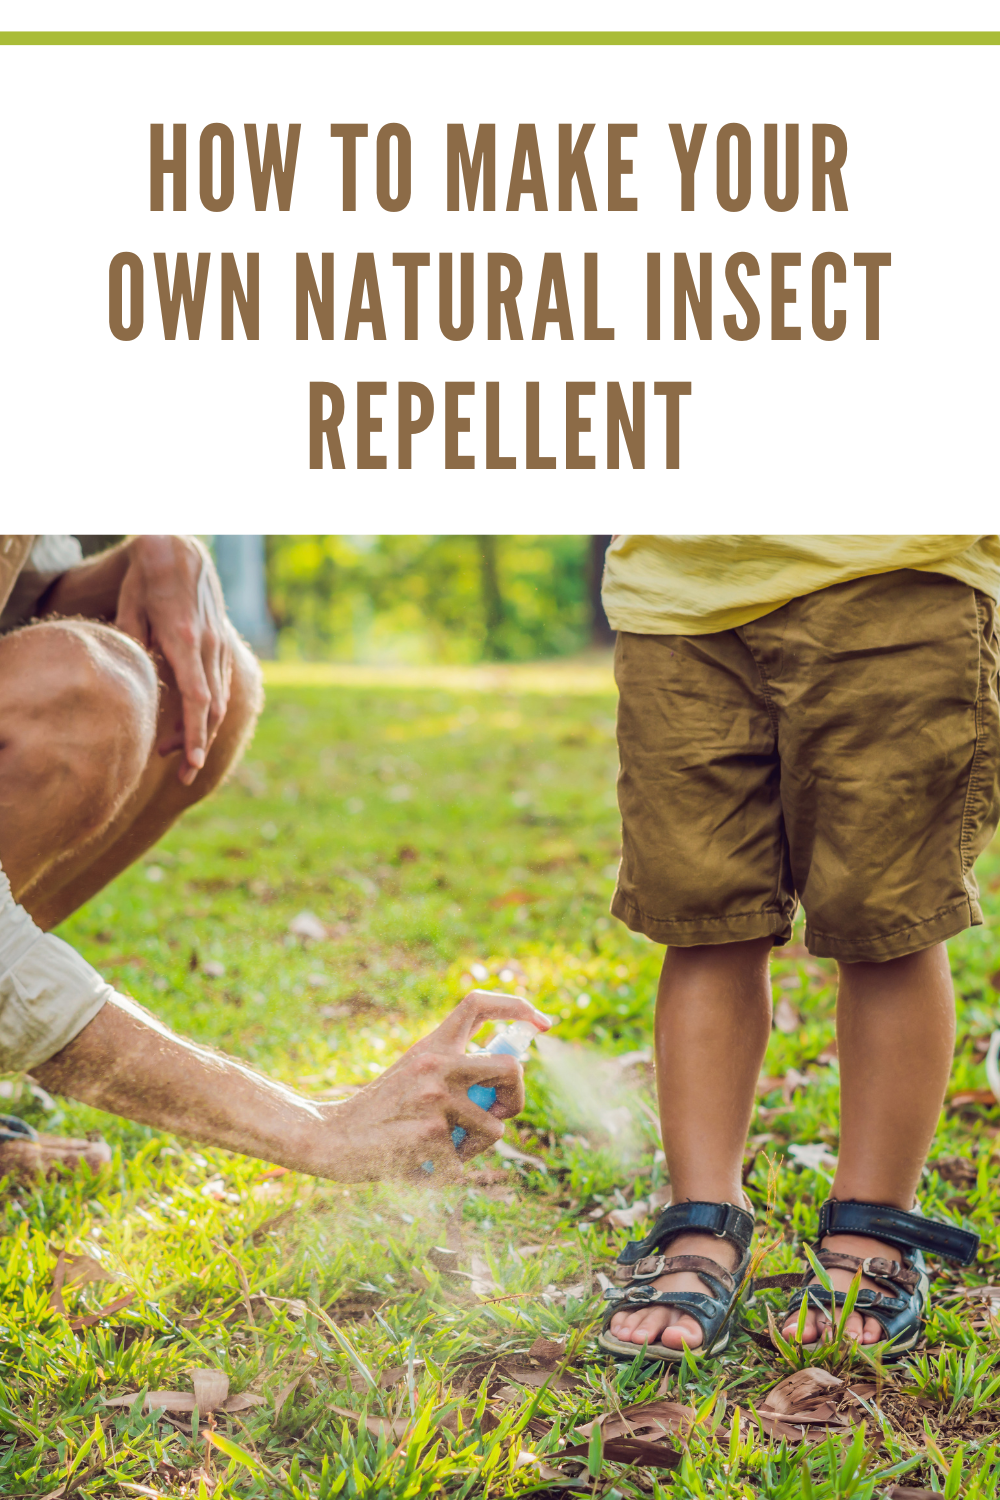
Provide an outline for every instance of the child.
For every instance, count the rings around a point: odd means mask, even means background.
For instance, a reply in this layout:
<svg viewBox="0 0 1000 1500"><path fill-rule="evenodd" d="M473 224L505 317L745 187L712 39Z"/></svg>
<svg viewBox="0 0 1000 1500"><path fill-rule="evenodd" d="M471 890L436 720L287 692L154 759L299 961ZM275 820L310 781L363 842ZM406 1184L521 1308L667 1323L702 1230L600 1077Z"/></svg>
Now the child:
<svg viewBox="0 0 1000 1500"><path fill-rule="evenodd" d="M994 611L1000 584L1000 537L964 536L617 536L607 552L604 605L619 634L616 661L623 855L612 911L631 928L667 945L656 1009L657 1072L663 1139L674 1199L646 1240L626 1248L600 1342L615 1353L669 1359L720 1352L728 1339L729 1313L748 1268L753 1221L740 1185L744 1146L771 1024L770 948L788 942L797 901L805 907L807 949L839 963L837 1027L841 1083L841 1138L836 1178L821 1212L817 1251L836 1291L814 1285L793 1295L779 1325L793 1339L802 1296L809 1296L803 1344L829 1337L832 1300L840 1303L859 1265L866 1274L847 1332L866 1346L891 1340L890 1357L917 1343L928 1298L922 1250L968 1263L976 1253L976 1235L920 1217L914 1194L943 1103L954 1046L954 1005L945 940L982 920L972 865L997 827L1000 744Z"/></svg>

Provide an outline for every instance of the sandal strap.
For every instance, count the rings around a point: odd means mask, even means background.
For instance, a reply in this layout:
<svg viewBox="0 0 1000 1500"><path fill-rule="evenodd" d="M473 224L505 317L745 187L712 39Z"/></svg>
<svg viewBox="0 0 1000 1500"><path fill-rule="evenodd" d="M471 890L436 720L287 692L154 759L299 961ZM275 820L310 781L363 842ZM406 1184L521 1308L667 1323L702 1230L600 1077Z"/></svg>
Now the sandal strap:
<svg viewBox="0 0 1000 1500"><path fill-rule="evenodd" d="M891 1261L881 1257L859 1257L825 1248L821 1248L814 1253L821 1266L826 1270L843 1269L853 1273L859 1270L871 1279L886 1284L901 1286L910 1291L915 1290L921 1281L918 1273L897 1261Z"/></svg>
<svg viewBox="0 0 1000 1500"><path fill-rule="evenodd" d="M684 1272L707 1273L730 1294L736 1289L736 1282L731 1272L709 1258L695 1255L667 1256L659 1255L646 1257L630 1266L615 1265L613 1269L614 1280L620 1285L650 1281L660 1276Z"/></svg>
<svg viewBox="0 0 1000 1500"><path fill-rule="evenodd" d="M818 1239L837 1234L858 1234L872 1237L907 1250L921 1250L967 1266L975 1259L980 1242L978 1234L890 1206L829 1199L820 1207Z"/></svg>
<svg viewBox="0 0 1000 1500"><path fill-rule="evenodd" d="M38 1133L29 1123L16 1116L4 1114L0 1114L0 1143L11 1142L38 1141Z"/></svg>
<svg viewBox="0 0 1000 1500"><path fill-rule="evenodd" d="M855 1303L855 1310L862 1313L868 1313L877 1318L880 1309L887 1313L905 1313L910 1306L910 1299L906 1297L894 1297L869 1289L860 1290ZM813 1283L799 1290L789 1299L787 1313L796 1313L804 1299L827 1310L840 1308L845 1304L848 1293L837 1290L831 1293L818 1284Z"/></svg>
<svg viewBox="0 0 1000 1500"><path fill-rule="evenodd" d="M752 1214L729 1203L689 1202L670 1204L661 1214L650 1233L644 1240L629 1242L618 1257L618 1263L623 1266L631 1266L659 1250L671 1239L684 1232L708 1232L728 1241L739 1249L741 1259L746 1255L753 1236L754 1219Z"/></svg>
<svg viewBox="0 0 1000 1500"><path fill-rule="evenodd" d="M630 1292L624 1293L615 1301L614 1312L634 1311L654 1306L662 1306L684 1309L697 1317L698 1312L708 1319L718 1315L721 1300L708 1294L699 1292L645 1291L641 1288L635 1288ZM705 1330L705 1323L701 1316L697 1319Z"/></svg>

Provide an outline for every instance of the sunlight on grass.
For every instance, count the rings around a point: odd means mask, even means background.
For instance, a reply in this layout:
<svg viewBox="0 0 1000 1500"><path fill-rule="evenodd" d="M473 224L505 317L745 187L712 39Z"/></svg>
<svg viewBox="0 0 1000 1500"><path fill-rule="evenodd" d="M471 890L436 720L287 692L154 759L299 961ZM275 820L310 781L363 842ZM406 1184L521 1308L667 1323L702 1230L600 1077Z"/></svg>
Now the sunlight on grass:
<svg viewBox="0 0 1000 1500"><path fill-rule="evenodd" d="M961 1020L954 1081L922 1192L927 1213L974 1226L984 1238L980 1263L964 1274L938 1263L927 1341L908 1364L880 1367L844 1347L792 1360L835 1373L852 1416L801 1443L767 1435L759 1407L791 1365L740 1333L720 1361L673 1370L658 1397L692 1410L670 1471L615 1462L592 1419L656 1399L663 1371L599 1354L600 1274L665 1201L667 1188L656 1126L649 1031L661 949L631 935L606 915L618 853L613 690L607 661L551 666L425 669L269 666L269 706L247 758L227 787L61 929L110 979L176 1026L268 1069L318 1097L367 1082L474 984L526 994L558 1018L559 1066L528 1065L528 1109L506 1132L507 1153L480 1159L460 1187L339 1187L182 1142L7 1081L4 1106L54 1134L101 1130L116 1150L112 1168L2 1190L0 1495L459 1498L582 1491L620 1496L855 1497L864 1500L900 1484L995 1498L1000 1470L996 1302L980 1289L1000 1280L995 1108L985 1093L983 1058L995 1018L1000 945L989 926L951 944ZM745 1172L767 1254L760 1274L796 1269L801 1242L812 1238L837 1151L834 965L806 955L796 938L772 966L779 1014L760 1087ZM191 1368L224 1371L232 1410L166 1412L143 1393L191 1392ZM50 1297L59 1252L106 1278L67 1283L64 1312ZM991 850L979 866L989 920L999 917L1000 858ZM758 1330L781 1299L765 1293L743 1316ZM74 1332L69 1323L130 1294L128 1305ZM132 1392L133 1406L104 1404Z"/></svg>

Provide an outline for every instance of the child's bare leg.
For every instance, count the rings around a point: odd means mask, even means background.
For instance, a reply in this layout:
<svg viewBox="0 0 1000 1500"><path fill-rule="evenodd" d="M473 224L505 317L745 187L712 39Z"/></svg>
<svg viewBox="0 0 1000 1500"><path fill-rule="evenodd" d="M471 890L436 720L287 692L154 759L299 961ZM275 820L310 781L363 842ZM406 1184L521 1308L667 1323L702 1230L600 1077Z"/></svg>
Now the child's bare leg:
<svg viewBox="0 0 1000 1500"><path fill-rule="evenodd" d="M693 1201L743 1203L741 1171L757 1081L770 1033L772 1003L767 962L773 940L766 938L729 944L667 949L658 992L656 1016L657 1079L663 1139L674 1203ZM669 1347L699 1346L704 1335L691 1315L662 1306L616 1315L609 1328L617 1338L638 1343L661 1341ZM703 1255L731 1269L736 1263L734 1246L712 1235L687 1234L670 1241L666 1255ZM705 1292L706 1287L697 1275L685 1273L659 1278L653 1285L658 1289Z"/></svg>
<svg viewBox="0 0 1000 1500"><path fill-rule="evenodd" d="M955 1034L954 995L944 943L924 951L881 963L856 963L841 965L837 1020L841 1083L841 1145L831 1198L889 1205L908 1211L913 1207L921 1170L937 1125L951 1067ZM823 1243L848 1255L900 1258L898 1249L869 1237L836 1235ZM856 1314L848 1321L847 1332L868 1344L884 1337L880 1324ZM812 1343L828 1322L817 1312L806 1319L804 1341ZM829 1271L833 1284L843 1291L850 1285L851 1272ZM876 1287L865 1278L861 1285Z"/></svg>

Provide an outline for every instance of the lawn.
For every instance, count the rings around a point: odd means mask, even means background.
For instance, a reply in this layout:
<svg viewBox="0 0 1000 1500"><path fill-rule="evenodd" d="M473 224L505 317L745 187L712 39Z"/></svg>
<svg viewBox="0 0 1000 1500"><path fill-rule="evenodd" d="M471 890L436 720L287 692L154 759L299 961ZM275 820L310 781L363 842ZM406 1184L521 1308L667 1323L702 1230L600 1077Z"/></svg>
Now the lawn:
<svg viewBox="0 0 1000 1500"><path fill-rule="evenodd" d="M662 951L607 916L618 851L613 689L606 663L580 667L375 673L275 668L258 736L233 781L60 930L115 984L197 1039L226 1049L322 1098L366 1083L474 985L525 994L559 1019L546 1059L527 1064L528 1107L498 1153L478 1161L460 1186L339 1187L167 1137L6 1079L3 1106L53 1134L102 1133L116 1151L111 1170L3 1187L0 1493L4 1496L395 1497L517 1495L868 1497L899 1485L994 1497L1000 1473L999 1304L975 1290L1000 1280L994 1163L998 1116L987 1092L983 1058L995 1022L1000 942L988 924L950 945L961 1019L953 1083L923 1187L924 1209L982 1233L981 1262L962 1274L939 1263L926 1344L905 1366L880 1369L837 1345L799 1379L797 1401L764 1400L807 1356L764 1351L743 1331L718 1362L663 1371L615 1363L596 1348L602 1275L666 1197L649 1056L651 1007ZM810 959L798 941L774 956L776 1018L746 1164L746 1186L758 1210L761 1274L797 1268L796 1247L811 1237L837 1152L833 964ZM979 865L989 921L1000 921L1000 858L991 850ZM763 1297L741 1320L766 1329Z"/></svg>

